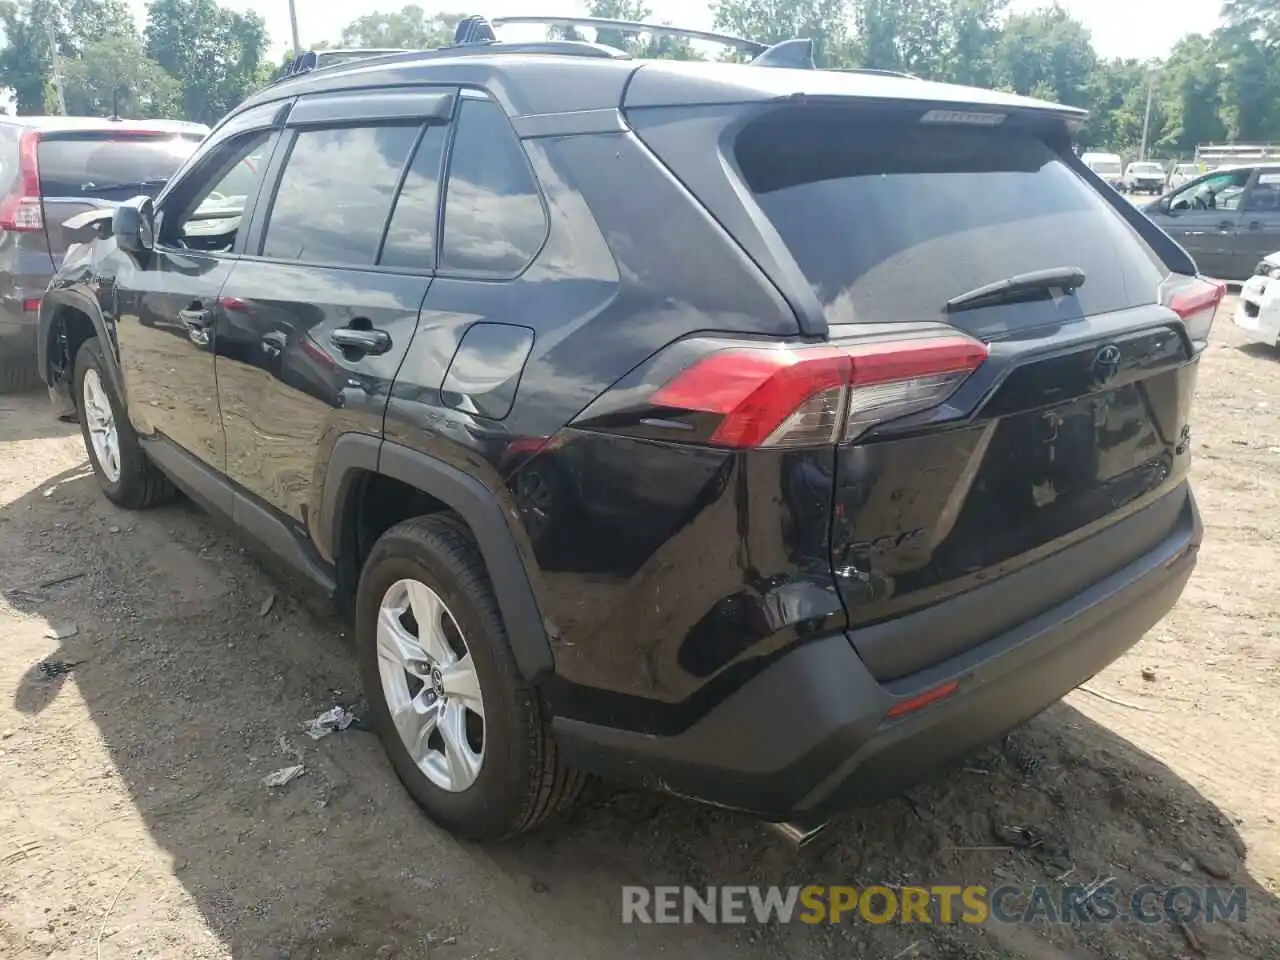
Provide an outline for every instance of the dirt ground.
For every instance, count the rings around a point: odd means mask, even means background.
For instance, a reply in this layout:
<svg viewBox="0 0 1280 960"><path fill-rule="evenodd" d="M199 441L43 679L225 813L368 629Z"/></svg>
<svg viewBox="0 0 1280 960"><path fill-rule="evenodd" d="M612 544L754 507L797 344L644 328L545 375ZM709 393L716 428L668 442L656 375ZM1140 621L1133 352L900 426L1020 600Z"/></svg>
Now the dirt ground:
<svg viewBox="0 0 1280 960"><path fill-rule="evenodd" d="M245 552L235 536L185 502L141 515L118 511L97 494L75 429L51 420L43 396L0 397L0 958L430 958L434 960L677 958L1084 958L1280 958L1280 352L1246 347L1224 313L1204 362L1195 416L1196 483L1208 530L1200 567L1178 608L1131 653L1066 701L943 779L881 806L849 812L817 846L796 852L748 819L648 794L600 790L562 823L529 838L485 848L458 843L422 817L400 788L372 735L353 729L312 742L298 726L330 705L358 697L354 665L336 621ZM1147 883L1241 885L1248 895L1245 922L1138 925L833 926L635 926L619 922L622 884L771 884L1084 883L1109 877L1124 892ZM996 828L1033 827L1047 842L1028 852L995 838ZM264 775L299 758L307 773L279 790L263 786Z"/></svg>

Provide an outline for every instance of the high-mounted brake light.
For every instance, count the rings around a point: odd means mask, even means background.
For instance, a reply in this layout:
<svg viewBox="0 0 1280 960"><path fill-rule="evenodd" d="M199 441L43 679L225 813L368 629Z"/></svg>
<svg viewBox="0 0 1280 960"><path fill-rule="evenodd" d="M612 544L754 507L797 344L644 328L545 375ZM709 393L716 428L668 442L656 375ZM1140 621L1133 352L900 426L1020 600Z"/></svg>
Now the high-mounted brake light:
<svg viewBox="0 0 1280 960"><path fill-rule="evenodd" d="M1219 281L1196 277L1172 289L1165 298L1166 305L1181 318L1190 338L1197 349L1205 347L1218 308L1226 293L1226 284Z"/></svg>
<svg viewBox="0 0 1280 960"><path fill-rule="evenodd" d="M12 232L32 232L44 229L40 191L37 152L40 132L30 130L23 133L19 141L19 159L18 174L10 194L0 201L0 230Z"/></svg>
<svg viewBox="0 0 1280 960"><path fill-rule="evenodd" d="M854 439L876 424L933 407L945 400L989 356L986 345L959 334L922 339L786 348L734 348L707 355L657 390L650 401L653 406L680 411L713 414L721 417L709 441L725 447L801 447Z"/></svg>

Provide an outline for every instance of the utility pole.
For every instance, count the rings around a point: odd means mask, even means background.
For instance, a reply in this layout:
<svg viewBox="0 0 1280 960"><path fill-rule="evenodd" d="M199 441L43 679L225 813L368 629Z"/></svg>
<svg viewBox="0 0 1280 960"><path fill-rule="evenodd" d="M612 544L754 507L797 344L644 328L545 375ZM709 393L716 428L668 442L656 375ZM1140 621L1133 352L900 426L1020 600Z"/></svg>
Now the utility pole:
<svg viewBox="0 0 1280 960"><path fill-rule="evenodd" d="M1149 69L1146 102L1139 160L1146 160L1147 156L1149 123L1151 114L1154 84L1156 73L1155 69Z"/></svg>
<svg viewBox="0 0 1280 960"><path fill-rule="evenodd" d="M293 51L295 57L301 54L298 23L295 0L289 0L289 12L291 24Z"/></svg>
<svg viewBox="0 0 1280 960"><path fill-rule="evenodd" d="M51 53L52 78L58 100L61 116L67 116L67 110L56 38L52 23L46 24Z"/></svg>

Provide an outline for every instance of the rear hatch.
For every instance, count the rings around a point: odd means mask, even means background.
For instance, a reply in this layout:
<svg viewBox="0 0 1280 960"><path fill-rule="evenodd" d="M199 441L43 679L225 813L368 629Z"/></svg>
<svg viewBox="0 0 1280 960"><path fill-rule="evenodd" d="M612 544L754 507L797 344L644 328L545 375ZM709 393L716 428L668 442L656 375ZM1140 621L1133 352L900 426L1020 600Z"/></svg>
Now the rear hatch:
<svg viewBox="0 0 1280 960"><path fill-rule="evenodd" d="M1171 272L1109 202L1083 180L1050 142L1066 143L1030 125L976 123L910 105L871 116L854 107L815 104L781 107L742 127L732 144L731 161L755 204L787 250L828 324L827 344L854 357L852 371L822 411L824 430L836 402L845 410L834 448L830 538L832 575L849 617L851 639L876 677L887 681L920 671L1054 607L1154 548L1185 518L1189 412L1198 353L1188 328L1202 341L1222 288ZM903 622L920 627L906 641ZM1022 278L1002 291L990 285Z"/></svg>
<svg viewBox="0 0 1280 960"><path fill-rule="evenodd" d="M96 208L108 207L139 195L155 195L201 141L200 135L175 135L171 132L118 131L106 130L43 132L39 139L36 152L43 225L43 239L55 270L60 264L69 244L75 240L74 232L64 229L63 224L71 217Z"/></svg>

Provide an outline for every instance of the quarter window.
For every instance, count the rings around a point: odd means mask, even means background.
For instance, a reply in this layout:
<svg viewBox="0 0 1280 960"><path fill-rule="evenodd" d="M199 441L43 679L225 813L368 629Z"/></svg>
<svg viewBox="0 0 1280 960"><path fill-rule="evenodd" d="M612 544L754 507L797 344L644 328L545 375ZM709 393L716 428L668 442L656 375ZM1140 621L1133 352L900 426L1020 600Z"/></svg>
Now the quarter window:
<svg viewBox="0 0 1280 960"><path fill-rule="evenodd" d="M374 265L400 176L421 128L416 125L383 125L302 130L297 134L277 188L265 232L263 256L321 264Z"/></svg>
<svg viewBox="0 0 1280 960"><path fill-rule="evenodd" d="M394 207L379 263L386 266L423 270L434 270L440 175L447 129L441 126L428 127L417 147Z"/></svg>
<svg viewBox="0 0 1280 960"><path fill-rule="evenodd" d="M538 189L524 151L499 106L491 101L467 100L462 106L451 157L445 208L440 264L441 271L481 276L510 278L520 273L535 257L546 237L547 223Z"/></svg>

